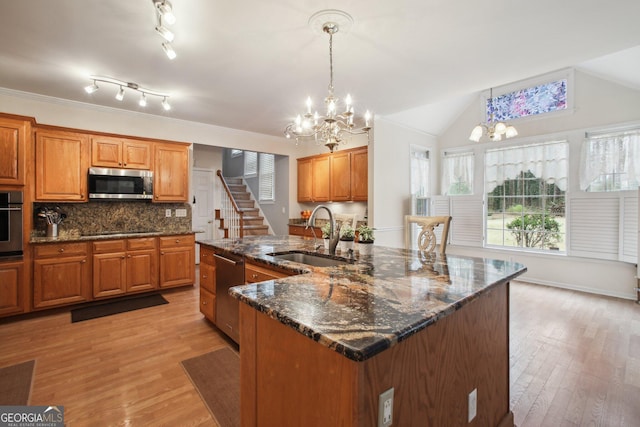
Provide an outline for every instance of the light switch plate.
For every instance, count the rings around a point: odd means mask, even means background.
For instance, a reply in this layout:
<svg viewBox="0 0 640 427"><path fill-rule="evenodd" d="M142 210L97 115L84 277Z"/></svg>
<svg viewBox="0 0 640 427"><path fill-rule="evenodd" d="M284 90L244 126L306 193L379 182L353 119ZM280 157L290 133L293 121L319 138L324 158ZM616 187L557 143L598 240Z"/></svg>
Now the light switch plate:
<svg viewBox="0 0 640 427"><path fill-rule="evenodd" d="M171 209L166 209L165 212L165 216L167 217L171 217L172 215Z"/></svg>
<svg viewBox="0 0 640 427"><path fill-rule="evenodd" d="M379 395L379 406L378 427L388 427L392 425L393 413L393 403L394 389L390 388L384 392Z"/></svg>

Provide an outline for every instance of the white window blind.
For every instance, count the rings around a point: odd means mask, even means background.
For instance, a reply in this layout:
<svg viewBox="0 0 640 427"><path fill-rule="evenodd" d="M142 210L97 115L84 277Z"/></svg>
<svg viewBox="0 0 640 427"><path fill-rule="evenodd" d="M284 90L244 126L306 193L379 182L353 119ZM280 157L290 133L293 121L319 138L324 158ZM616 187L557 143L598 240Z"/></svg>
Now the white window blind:
<svg viewBox="0 0 640 427"><path fill-rule="evenodd" d="M619 260L632 263L638 263L638 199L637 195L627 196L622 198L621 214L620 223L622 226L619 231L620 239Z"/></svg>
<svg viewBox="0 0 640 427"><path fill-rule="evenodd" d="M599 198L589 197L575 197L570 199L569 210L570 214L569 223L569 255L614 260L618 260L619 239L620 199L611 197L603 197Z"/></svg>
<svg viewBox="0 0 640 427"><path fill-rule="evenodd" d="M483 243L483 229L484 225L483 204L482 199L478 197L465 196L451 197L451 207L450 209L452 218L450 230L450 243L456 245L482 247Z"/></svg>
<svg viewBox="0 0 640 427"><path fill-rule="evenodd" d="M411 147L411 161L410 165L411 173L411 195L415 197L426 197L430 195L429 186L429 176L430 170L429 155L429 151L420 147Z"/></svg>
<svg viewBox="0 0 640 427"><path fill-rule="evenodd" d="M272 154L260 153L259 160L259 201L274 201L275 199L274 189L275 181L275 156Z"/></svg>
<svg viewBox="0 0 640 427"><path fill-rule="evenodd" d="M248 151L244 151L244 177L253 176L257 175L258 163L258 156L256 152Z"/></svg>

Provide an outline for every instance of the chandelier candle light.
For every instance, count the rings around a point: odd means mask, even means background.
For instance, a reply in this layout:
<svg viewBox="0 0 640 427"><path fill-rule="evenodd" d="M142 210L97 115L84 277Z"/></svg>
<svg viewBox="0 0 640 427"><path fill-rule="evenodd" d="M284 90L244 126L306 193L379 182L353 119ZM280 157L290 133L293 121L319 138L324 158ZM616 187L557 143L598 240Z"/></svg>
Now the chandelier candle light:
<svg viewBox="0 0 640 427"><path fill-rule="evenodd" d="M470 135L469 139L475 142L479 142L485 132L491 141L500 141L503 134L507 139L518 135L518 133L514 126L508 125L502 121L494 122L494 99L492 95L492 89L490 89L489 114L489 122L485 124L481 123L474 127Z"/></svg>
<svg viewBox="0 0 640 427"><path fill-rule="evenodd" d="M141 107L145 107L147 104L146 96L149 95L156 96L162 98L161 106L167 111L171 109L171 106L168 101L169 94L150 89L144 88L133 82L127 82L109 77L93 75L89 77L93 82L92 84L85 87L85 91L90 94L96 92L99 88L97 82L113 84L120 87L115 97L119 101L124 100L125 88L127 88L141 93L141 97L138 103Z"/></svg>
<svg viewBox="0 0 640 427"><path fill-rule="evenodd" d="M306 101L306 113L297 116L293 122L288 124L284 132L286 138L295 137L297 143L302 139L314 138L317 145L324 144L332 153L340 143L346 143L345 139L348 135L369 134L371 117L370 111L366 111L364 118L364 126L358 127L354 124L355 116L351 95L347 95L344 101L343 113L338 113L339 105L339 99L334 96L333 75L333 35L339 31L339 24L341 20L344 26L353 23L351 16L340 10L325 10L316 13L309 20L309 24L313 25L322 19L322 31L329 35L329 51L330 81L328 87L328 95L324 100L326 107L326 114L321 117L317 111L312 113L313 102L309 96Z"/></svg>

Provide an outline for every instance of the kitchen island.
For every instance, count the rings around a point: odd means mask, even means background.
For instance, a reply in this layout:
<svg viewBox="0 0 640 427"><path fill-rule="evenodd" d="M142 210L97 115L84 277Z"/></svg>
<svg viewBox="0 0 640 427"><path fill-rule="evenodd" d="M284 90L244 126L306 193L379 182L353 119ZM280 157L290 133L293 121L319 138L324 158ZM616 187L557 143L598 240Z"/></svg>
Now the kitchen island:
<svg viewBox="0 0 640 427"><path fill-rule="evenodd" d="M513 416L509 408L509 281L526 271L523 265L506 261L456 256L424 255L417 252L376 246L370 256L356 257L353 263L327 267L314 267L280 259L269 254L296 251L314 251L313 241L294 236L261 236L234 240L200 241L203 245L244 257L252 263L288 269L302 274L233 288L229 291L240 301L241 421L242 426L278 425L283 426L315 425L376 426L379 414L379 395L393 387L393 425L408 426L474 425L483 426L513 426ZM476 389L477 413L469 424L469 396Z"/></svg>

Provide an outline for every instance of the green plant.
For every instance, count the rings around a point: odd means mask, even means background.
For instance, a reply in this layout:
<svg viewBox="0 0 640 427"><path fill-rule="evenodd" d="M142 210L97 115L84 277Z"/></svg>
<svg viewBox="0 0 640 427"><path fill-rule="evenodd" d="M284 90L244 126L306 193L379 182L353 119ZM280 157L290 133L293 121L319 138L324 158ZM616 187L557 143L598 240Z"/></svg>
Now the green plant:
<svg viewBox="0 0 640 427"><path fill-rule="evenodd" d="M340 232L340 240L349 241L349 240L353 241L355 236L355 232L353 228L349 225L345 225L341 227Z"/></svg>
<svg viewBox="0 0 640 427"><path fill-rule="evenodd" d="M506 225L511 232L519 246L530 247L540 247L540 248L552 246L557 243L560 237L559 231L560 225L556 220L548 216L541 214L526 214L515 219Z"/></svg>
<svg viewBox="0 0 640 427"><path fill-rule="evenodd" d="M327 239L330 238L331 224L328 222L321 227L321 230L323 239Z"/></svg>
<svg viewBox="0 0 640 427"><path fill-rule="evenodd" d="M374 230L366 225L362 225L357 229L358 231L358 236L359 242L367 243L369 242L373 242L375 239L373 231Z"/></svg>

